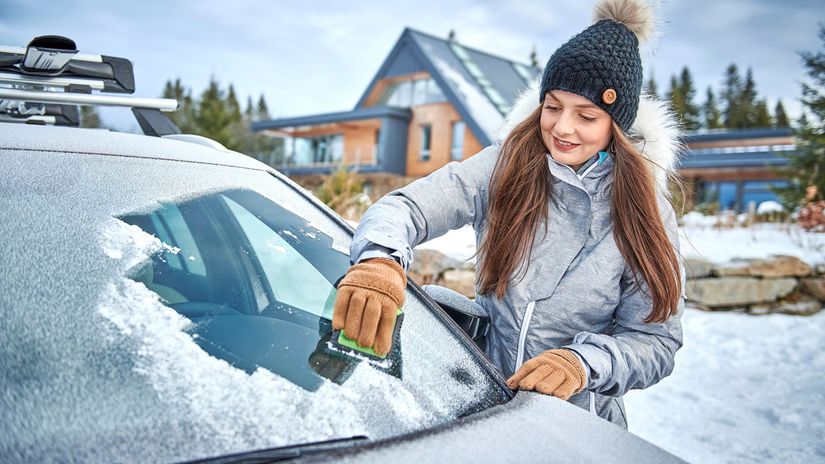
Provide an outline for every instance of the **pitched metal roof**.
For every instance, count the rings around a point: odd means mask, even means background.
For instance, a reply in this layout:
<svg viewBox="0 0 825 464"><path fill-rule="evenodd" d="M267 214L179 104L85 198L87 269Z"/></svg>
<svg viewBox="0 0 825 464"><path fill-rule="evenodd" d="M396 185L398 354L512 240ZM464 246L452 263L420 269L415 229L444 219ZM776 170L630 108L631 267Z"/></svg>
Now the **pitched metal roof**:
<svg viewBox="0 0 825 464"><path fill-rule="evenodd" d="M254 122L252 125L252 131L258 131L266 129L280 129L292 127L307 126L348 121L393 117L408 120L412 117L409 109L392 107L368 107L345 112L339 112L279 119Z"/></svg>
<svg viewBox="0 0 825 464"><path fill-rule="evenodd" d="M407 28L403 33L357 104L356 109L364 105L375 84L398 69L412 70L418 65L419 69L430 73L445 95L454 106L482 145L490 144L503 121L509 106L520 92L542 71L538 68L499 57L461 44ZM409 54L408 64L400 64L403 54Z"/></svg>
<svg viewBox="0 0 825 464"><path fill-rule="evenodd" d="M697 132L692 132L685 134L685 143L708 142L729 140L785 137L792 136L794 132L792 128L754 128L750 129L725 129L705 130Z"/></svg>
<svg viewBox="0 0 825 464"><path fill-rule="evenodd" d="M788 156L793 156L796 152L796 147L794 141L787 144L778 144L774 141L765 140L766 144L762 145L756 145L759 139L768 139L785 138L793 136L793 129L787 128L755 128L751 129L726 129L706 130L688 133L684 137L684 142L688 144L722 142L740 140L748 140L747 144L736 146L723 146L696 148L689 148L685 151L680 164L680 168L730 168L753 167L776 167L788 165Z"/></svg>
<svg viewBox="0 0 825 464"><path fill-rule="evenodd" d="M683 168L727 168L750 167L771 167L786 166L788 162L788 155L795 152L791 150L780 150L770 147L733 147L733 149L717 148L711 149L689 150L684 154L679 167Z"/></svg>

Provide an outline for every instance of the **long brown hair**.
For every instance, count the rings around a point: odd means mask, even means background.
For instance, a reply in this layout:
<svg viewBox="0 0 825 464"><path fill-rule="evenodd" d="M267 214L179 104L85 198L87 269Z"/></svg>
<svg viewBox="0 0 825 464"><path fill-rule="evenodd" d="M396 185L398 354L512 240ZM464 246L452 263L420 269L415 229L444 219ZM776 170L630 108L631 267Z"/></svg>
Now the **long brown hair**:
<svg viewBox="0 0 825 464"><path fill-rule="evenodd" d="M510 285L523 278L526 273L534 239L541 225L547 228L548 207L552 193L552 178L545 154L547 149L540 135L541 105L514 128L503 143L490 184L487 226L478 251L479 263L478 285L480 294L493 294L501 300ZM632 272L636 286L642 277L647 286L646 292L652 297L652 310L644 322L663 322L677 312L682 290L678 257L667 235L658 207L654 177L648 161L617 125L613 123L613 138L608 148L614 159L611 213L613 233L617 246Z"/></svg>

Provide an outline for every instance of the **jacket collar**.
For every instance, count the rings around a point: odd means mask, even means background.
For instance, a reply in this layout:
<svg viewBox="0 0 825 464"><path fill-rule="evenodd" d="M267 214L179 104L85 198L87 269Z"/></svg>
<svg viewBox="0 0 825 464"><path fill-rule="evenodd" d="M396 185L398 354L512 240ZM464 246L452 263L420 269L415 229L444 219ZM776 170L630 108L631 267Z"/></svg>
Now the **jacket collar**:
<svg viewBox="0 0 825 464"><path fill-rule="evenodd" d="M612 181L612 174L614 162L612 156L607 156L602 163L591 166L589 170L584 171L577 173L569 166L555 161L549 153L547 153L548 164L552 175L556 179L576 187L585 191L591 196L595 196L602 192Z"/></svg>
<svg viewBox="0 0 825 464"><path fill-rule="evenodd" d="M629 132L631 136L637 137L641 140L637 145L650 164L655 177L657 188L662 194L669 197L667 181L669 175L674 173L682 150L681 135L676 117L667 103L652 96L642 94L640 101L637 116ZM525 119L536 107L539 97L539 79L536 79L515 101L496 137L500 144L520 121ZM552 175L558 175L552 164L565 168L548 156ZM597 174L595 169L584 178L588 179ZM611 165L603 167L612 173L612 158ZM568 168L573 177L576 178L575 174ZM572 185L578 185L570 178ZM566 173L562 179L568 179Z"/></svg>

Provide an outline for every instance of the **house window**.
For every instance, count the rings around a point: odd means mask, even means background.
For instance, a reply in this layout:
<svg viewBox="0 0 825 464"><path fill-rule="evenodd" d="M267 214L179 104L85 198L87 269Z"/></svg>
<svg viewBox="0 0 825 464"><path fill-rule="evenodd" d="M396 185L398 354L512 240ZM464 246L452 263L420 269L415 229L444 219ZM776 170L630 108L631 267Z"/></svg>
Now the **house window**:
<svg viewBox="0 0 825 464"><path fill-rule="evenodd" d="M465 125L463 121L455 121L452 125L451 159L455 161L460 161L463 157L463 146L465 131Z"/></svg>
<svg viewBox="0 0 825 464"><path fill-rule="evenodd" d="M431 133L432 129L431 125L427 124L421 126L421 148L420 157L421 161L427 161L430 159L431 137Z"/></svg>
<svg viewBox="0 0 825 464"><path fill-rule="evenodd" d="M314 137L298 138L294 138L293 154L294 165L333 164L341 162L343 157L343 134L333 134Z"/></svg>
<svg viewBox="0 0 825 464"><path fill-rule="evenodd" d="M392 106L405 108L423 104L447 101L446 98L436 82L430 78L425 79L407 80L390 84L376 104L380 105Z"/></svg>
<svg viewBox="0 0 825 464"><path fill-rule="evenodd" d="M715 204L720 211L737 209L737 182L728 181L722 182L706 182L700 183L700 193L698 197L701 203L708 204Z"/></svg>
<svg viewBox="0 0 825 464"><path fill-rule="evenodd" d="M746 181L743 183L742 206L746 210L752 201L757 208L762 202L769 201L779 201L778 195L772 190L775 188L787 188L790 182L783 180L772 180L768 181Z"/></svg>

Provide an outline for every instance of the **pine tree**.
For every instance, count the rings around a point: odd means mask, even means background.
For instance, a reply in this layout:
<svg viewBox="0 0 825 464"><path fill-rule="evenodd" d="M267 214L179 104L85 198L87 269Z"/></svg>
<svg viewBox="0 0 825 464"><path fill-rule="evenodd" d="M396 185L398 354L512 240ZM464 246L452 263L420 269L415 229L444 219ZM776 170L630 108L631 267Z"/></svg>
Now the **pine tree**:
<svg viewBox="0 0 825 464"><path fill-rule="evenodd" d="M706 92L706 99L702 109L702 114L704 121L704 127L708 129L718 129L723 127L722 120L722 116L720 111L718 108L712 88L709 85Z"/></svg>
<svg viewBox="0 0 825 464"><path fill-rule="evenodd" d="M752 69L748 67L745 80L740 97L741 111L744 122L743 127L748 128L758 127L757 122L757 114L758 110L757 105L758 104L756 87L753 75Z"/></svg>
<svg viewBox="0 0 825 464"><path fill-rule="evenodd" d="M761 99L756 103L754 113L753 127L760 128L769 128L773 126L773 120L771 115L769 111L767 102L765 99Z"/></svg>
<svg viewBox="0 0 825 464"><path fill-rule="evenodd" d="M800 116L797 121L796 128L800 128L805 127L809 125L809 122L806 114L803 110Z"/></svg>
<svg viewBox="0 0 825 464"><path fill-rule="evenodd" d="M253 118L254 114L254 111L252 99L251 94L249 97L248 95L246 106L244 112L244 116L251 122Z"/></svg>
<svg viewBox="0 0 825 464"><path fill-rule="evenodd" d="M256 115L256 120L266 120L270 119L269 111L263 94L261 93L257 104Z"/></svg>
<svg viewBox="0 0 825 464"><path fill-rule="evenodd" d="M233 118L232 113L224 98L224 93L219 84L213 75L207 88L201 95L194 118L198 135L202 135L218 142L230 149L237 149L237 144L230 129L233 122Z"/></svg>
<svg viewBox="0 0 825 464"><path fill-rule="evenodd" d="M676 115L680 125L684 126L684 100L681 94L681 87L677 78L675 75L671 75L669 88L665 94L665 99L670 101L671 107Z"/></svg>
<svg viewBox="0 0 825 464"><path fill-rule="evenodd" d="M692 77L687 67L684 67L681 72L680 80L679 84L683 107L682 119L685 129L690 130L697 130L700 126L700 109L694 102L696 92Z"/></svg>
<svg viewBox="0 0 825 464"><path fill-rule="evenodd" d="M178 127L184 133L197 133L194 121L194 103L190 91L182 85L180 78L177 78L174 83L167 79L162 96L164 98L171 98L177 100L179 106L177 111L166 114Z"/></svg>
<svg viewBox="0 0 825 464"><path fill-rule="evenodd" d="M529 56L530 64L531 67L537 68L539 64L537 54L536 46L537 45L533 44L531 50L531 52Z"/></svg>
<svg viewBox="0 0 825 464"><path fill-rule="evenodd" d="M776 128L786 128L790 127L789 120L781 100L778 100L777 104L775 108L774 117L774 124Z"/></svg>
<svg viewBox="0 0 825 464"><path fill-rule="evenodd" d="M228 89L226 100L226 104L229 111L232 116L233 120L237 121L241 121L241 113L240 106L233 86L230 82Z"/></svg>
<svg viewBox="0 0 825 464"><path fill-rule="evenodd" d="M658 86L655 80L653 73L651 73L650 78L645 83L643 87L643 92L654 97L658 97Z"/></svg>
<svg viewBox="0 0 825 464"><path fill-rule="evenodd" d="M725 76L722 90L720 96L724 107L723 114L724 128L743 128L746 122L742 116L742 107L739 101L742 91L742 86L741 77L739 76L738 67L733 63L728 66L725 72Z"/></svg>
<svg viewBox="0 0 825 464"><path fill-rule="evenodd" d="M80 127L89 128L99 128L103 127L99 113L96 107L92 106L80 106Z"/></svg>
<svg viewBox="0 0 825 464"><path fill-rule="evenodd" d="M787 207L792 209L805 201L806 190L810 187L815 187L817 191L816 201L825 198L825 25L820 25L818 35L823 47L817 52L801 52L800 56L810 81L801 83L803 109L796 132L796 152L789 157L789 164L786 173L791 181L791 187L779 191L780 195Z"/></svg>

